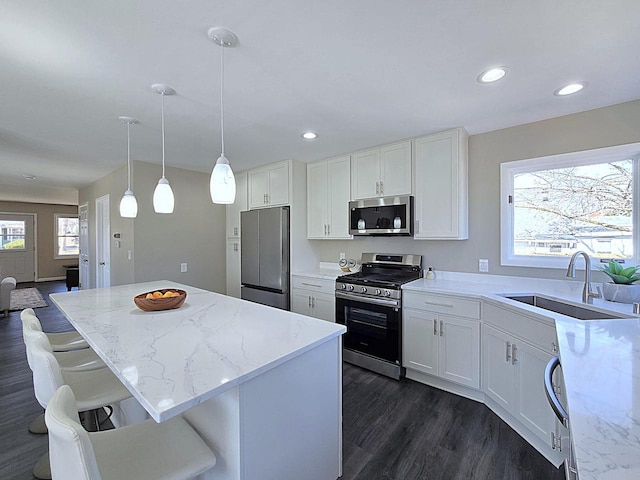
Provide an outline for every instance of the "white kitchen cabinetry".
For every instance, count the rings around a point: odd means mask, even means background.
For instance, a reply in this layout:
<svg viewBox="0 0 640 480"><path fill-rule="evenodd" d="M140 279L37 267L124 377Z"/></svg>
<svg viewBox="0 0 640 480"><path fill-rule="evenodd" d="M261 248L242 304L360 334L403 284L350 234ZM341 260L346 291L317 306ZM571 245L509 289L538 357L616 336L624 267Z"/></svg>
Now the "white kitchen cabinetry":
<svg viewBox="0 0 640 480"><path fill-rule="evenodd" d="M240 249L241 229L240 224L241 212L247 210L248 203L247 186L247 172L235 173L236 187L236 197L234 203L226 206L226 223L227 239L226 262L226 294L240 299Z"/></svg>
<svg viewBox="0 0 640 480"><path fill-rule="evenodd" d="M307 164L307 239L351 239L352 237L349 233L349 214L348 205L350 198L350 156L348 155L324 161Z"/></svg>
<svg viewBox="0 0 640 480"><path fill-rule="evenodd" d="M226 206L226 220L227 238L234 238L241 237L240 226L240 212L247 210L248 199L247 198L247 172L242 172L235 174L236 188L236 197L234 203Z"/></svg>
<svg viewBox="0 0 640 480"><path fill-rule="evenodd" d="M237 298L241 298L241 252L240 248L241 242L241 238L227 238L226 265L226 294Z"/></svg>
<svg viewBox="0 0 640 480"><path fill-rule="evenodd" d="M407 370L407 377L420 381L424 378L415 378L409 374L411 370L432 375L474 389L480 389L480 302L441 295L411 292L404 292L403 325L403 365Z"/></svg>
<svg viewBox="0 0 640 480"><path fill-rule="evenodd" d="M542 448L546 456L561 458L561 452L553 450L559 436L566 437L566 432L561 432L555 417L546 397L543 380L545 368L550 358L556 354L555 328L526 315L490 304L484 304L483 312L483 384L488 406L506 421L527 440L535 446ZM535 435L539 440L532 439L531 434ZM562 383L556 380L557 386ZM561 399L562 393L558 392Z"/></svg>
<svg viewBox="0 0 640 480"><path fill-rule="evenodd" d="M290 184L291 162L287 160L248 171L248 197L249 209L286 205L290 203Z"/></svg>
<svg viewBox="0 0 640 480"><path fill-rule="evenodd" d="M351 200L402 195L410 195L412 190L412 164L411 157L412 147L410 141L406 141L355 153L351 157Z"/></svg>
<svg viewBox="0 0 640 480"><path fill-rule="evenodd" d="M309 276L294 274L292 278L291 311L335 323L335 280L330 280Z"/></svg>
<svg viewBox="0 0 640 480"><path fill-rule="evenodd" d="M467 176L468 162L468 135L464 129L459 128L419 138L413 140L414 164L415 220L414 239L460 240L468 238L468 180Z"/></svg>

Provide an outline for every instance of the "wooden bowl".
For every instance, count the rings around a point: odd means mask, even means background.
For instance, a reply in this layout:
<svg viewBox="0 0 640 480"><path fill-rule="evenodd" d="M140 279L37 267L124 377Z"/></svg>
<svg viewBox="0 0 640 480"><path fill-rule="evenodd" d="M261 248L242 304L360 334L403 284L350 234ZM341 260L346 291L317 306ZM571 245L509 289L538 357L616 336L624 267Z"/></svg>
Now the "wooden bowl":
<svg viewBox="0 0 640 480"><path fill-rule="evenodd" d="M159 311L163 310L176 309L182 306L187 296L187 292L179 289L159 289L149 292L142 293L134 297L134 302L137 307L144 311ZM178 296L162 298L154 298L150 299L146 298L147 294L155 292L156 291L163 294L168 291L172 291L178 293Z"/></svg>

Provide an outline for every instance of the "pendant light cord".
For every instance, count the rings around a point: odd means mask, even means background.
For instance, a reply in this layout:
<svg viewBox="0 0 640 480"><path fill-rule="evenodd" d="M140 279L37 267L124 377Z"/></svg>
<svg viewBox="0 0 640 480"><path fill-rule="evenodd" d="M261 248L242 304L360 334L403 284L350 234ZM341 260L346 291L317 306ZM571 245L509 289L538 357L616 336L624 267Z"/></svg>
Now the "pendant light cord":
<svg viewBox="0 0 640 480"><path fill-rule="evenodd" d="M225 50L224 40L221 39L220 46L221 44L221 90L220 88L221 94L220 99L221 121L221 149L222 157L225 157L224 150L224 105L223 101L224 83L224 48Z"/></svg>
<svg viewBox="0 0 640 480"><path fill-rule="evenodd" d="M128 168L128 191L132 190L131 189L131 175L130 154L130 124L131 123L127 122L127 146Z"/></svg>
<svg viewBox="0 0 640 480"><path fill-rule="evenodd" d="M164 97L165 95L164 90L161 94L162 99L161 116L162 138L162 177L165 178L165 137L164 114Z"/></svg>

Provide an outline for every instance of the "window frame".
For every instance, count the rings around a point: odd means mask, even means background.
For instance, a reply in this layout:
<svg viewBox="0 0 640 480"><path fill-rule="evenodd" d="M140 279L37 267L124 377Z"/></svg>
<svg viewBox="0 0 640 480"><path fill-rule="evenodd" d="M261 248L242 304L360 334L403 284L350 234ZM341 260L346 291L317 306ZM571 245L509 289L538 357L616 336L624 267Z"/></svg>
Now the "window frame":
<svg viewBox="0 0 640 480"><path fill-rule="evenodd" d="M509 202L509 197L514 195L514 176L517 174L547 169L581 166L631 159L633 163L632 171L633 191L632 207L633 229L633 244L634 258L624 260L626 266L640 265L640 143L635 143L582 151L566 153L502 163L500 167L500 248L501 266L508 266L562 269L567 268L569 258L565 257L518 255L514 255L514 204ZM596 270L601 262L601 257L589 255L593 258L592 269Z"/></svg>
<svg viewBox="0 0 640 480"><path fill-rule="evenodd" d="M79 254L71 254L61 255L58 253L59 245L59 238L64 236L58 235L58 223L60 218L75 218L79 220L79 215L71 213L54 213L54 259L58 260L63 259L68 259L76 257L79 257ZM79 230L78 232L78 244L79 242Z"/></svg>

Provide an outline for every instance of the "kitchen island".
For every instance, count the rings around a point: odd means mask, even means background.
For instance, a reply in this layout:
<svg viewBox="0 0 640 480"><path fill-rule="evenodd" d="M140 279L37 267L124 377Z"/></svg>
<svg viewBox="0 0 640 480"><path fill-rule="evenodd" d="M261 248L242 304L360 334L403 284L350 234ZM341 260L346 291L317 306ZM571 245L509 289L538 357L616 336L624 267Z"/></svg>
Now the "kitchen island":
<svg viewBox="0 0 640 480"><path fill-rule="evenodd" d="M273 479L296 478L325 480L334 479L341 475L341 411L342 375L341 336L345 330L343 326L167 281L158 281L114 287L53 294L49 296L65 316L125 385L153 419L160 422L182 413L219 457L216 466L200 478L208 479ZM187 300L180 309L144 313L133 304L133 296L142 293L167 288L187 290Z"/></svg>

